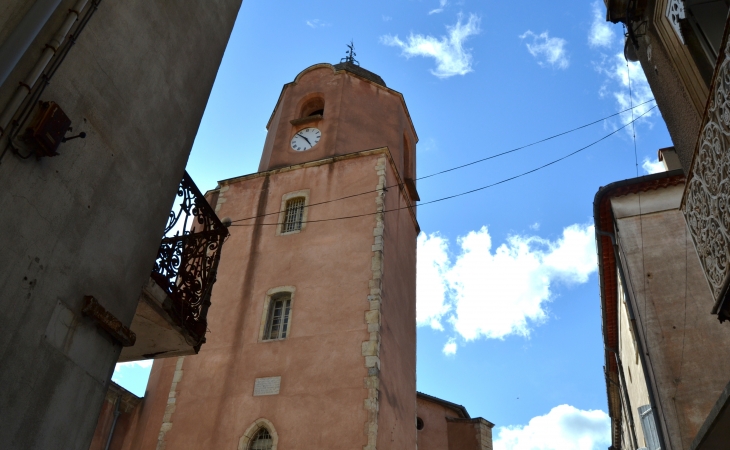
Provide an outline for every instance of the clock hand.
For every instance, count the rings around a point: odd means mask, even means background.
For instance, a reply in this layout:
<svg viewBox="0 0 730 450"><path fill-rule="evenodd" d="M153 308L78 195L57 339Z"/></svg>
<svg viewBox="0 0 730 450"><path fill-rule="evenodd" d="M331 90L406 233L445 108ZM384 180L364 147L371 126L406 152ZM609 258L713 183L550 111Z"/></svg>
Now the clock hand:
<svg viewBox="0 0 730 450"><path fill-rule="evenodd" d="M307 141L307 142L310 146L311 147L312 145L310 141L304 136L300 133L297 133L297 136L299 136L303 138L303 139Z"/></svg>

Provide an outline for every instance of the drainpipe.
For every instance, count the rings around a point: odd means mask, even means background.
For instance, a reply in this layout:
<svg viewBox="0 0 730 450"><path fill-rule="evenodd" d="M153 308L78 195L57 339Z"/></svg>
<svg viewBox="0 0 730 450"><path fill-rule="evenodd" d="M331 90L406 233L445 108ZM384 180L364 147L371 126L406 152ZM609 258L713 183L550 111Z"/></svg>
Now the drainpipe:
<svg viewBox="0 0 730 450"><path fill-rule="evenodd" d="M0 86L4 83L18 62L61 2L61 0L37 0L17 25L0 48Z"/></svg>
<svg viewBox="0 0 730 450"><path fill-rule="evenodd" d="M122 397L120 393L115 403L114 417L109 433L106 445L104 450L109 450L111 443L116 424L119 416L121 414L119 410Z"/></svg>
<svg viewBox="0 0 730 450"><path fill-rule="evenodd" d="M0 117L0 136L4 135L7 127L13 117L24 100L30 92L33 86L41 75L52 58L65 39L71 28L79 17L80 13L86 5L89 0L79 0L75 5L73 9L69 10L67 17L54 36L46 45L43 52L33 68L19 86ZM37 0L40 2L49 0Z"/></svg>

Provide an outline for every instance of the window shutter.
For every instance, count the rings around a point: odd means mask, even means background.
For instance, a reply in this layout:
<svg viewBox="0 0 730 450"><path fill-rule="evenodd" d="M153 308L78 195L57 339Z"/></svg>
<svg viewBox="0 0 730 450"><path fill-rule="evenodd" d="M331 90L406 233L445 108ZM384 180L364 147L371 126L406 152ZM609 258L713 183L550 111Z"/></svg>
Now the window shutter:
<svg viewBox="0 0 730 450"><path fill-rule="evenodd" d="M654 415L650 405L639 406L638 410L644 435L646 447L649 450L661 450Z"/></svg>

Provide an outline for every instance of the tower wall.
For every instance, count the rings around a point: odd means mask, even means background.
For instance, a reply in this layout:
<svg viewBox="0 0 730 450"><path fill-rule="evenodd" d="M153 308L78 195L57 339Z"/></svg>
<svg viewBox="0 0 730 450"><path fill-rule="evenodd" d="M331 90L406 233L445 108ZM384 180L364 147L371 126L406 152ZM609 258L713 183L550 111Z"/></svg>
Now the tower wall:
<svg viewBox="0 0 730 450"><path fill-rule="evenodd" d="M415 168L415 148L417 137L402 95L396 91L343 70L336 70L331 64L317 64L301 72L292 83L285 85L268 125L268 133L259 169L263 171L368 149L389 147L399 173L405 178L414 178ZM312 126L319 127L323 136L321 142L311 150L298 152L291 149L289 143L296 130ZM324 100L324 114L321 120L292 125L291 120L301 119L302 107L310 100L318 96ZM404 136L409 144L410 149L409 168L404 168Z"/></svg>
<svg viewBox="0 0 730 450"><path fill-rule="evenodd" d="M416 241L419 230L410 209L400 209L408 206L407 196L405 192L392 187L385 194L383 265L383 281L381 313L381 348L380 352L381 368L379 403L380 412L377 449L415 449L417 434L415 423L416 417ZM394 171L386 170L387 186L397 186L401 182Z"/></svg>
<svg viewBox="0 0 730 450"><path fill-rule="evenodd" d="M334 72L331 65L318 65L306 70L285 87L271 121L259 173L221 181L217 191L208 196L219 216L235 220L221 259L209 309L207 343L196 356L154 363L153 372L161 374L149 387L146 409L149 418L137 434L142 449L163 448L186 449L211 448L247 448L246 443L259 424L266 424L279 448L314 449L329 448L399 450L416 448L415 323L415 283L417 223L414 210L398 209L412 204L402 178L404 134L413 153L416 139L401 94L344 71ZM293 293L289 333L285 339L275 341L262 339L268 311L266 298L279 288ZM280 224L287 194L307 196L306 218L301 232L284 233ZM303 153L291 150L289 142L298 127L318 126L323 136L319 144ZM324 97L324 117L291 125L304 104L319 95ZM257 379L280 377L279 390L271 395L254 395ZM394 151L387 147L371 149L384 141L394 144Z"/></svg>

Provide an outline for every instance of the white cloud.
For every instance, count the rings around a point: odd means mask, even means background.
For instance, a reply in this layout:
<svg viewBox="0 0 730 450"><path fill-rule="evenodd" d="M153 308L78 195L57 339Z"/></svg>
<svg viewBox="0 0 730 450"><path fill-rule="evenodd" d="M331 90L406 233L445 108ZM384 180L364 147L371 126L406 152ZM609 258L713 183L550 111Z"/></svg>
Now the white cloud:
<svg viewBox="0 0 730 450"><path fill-rule="evenodd" d="M311 20L307 20L306 23L309 27L313 28L317 28L331 26L331 24L324 22L319 19L315 19Z"/></svg>
<svg viewBox="0 0 730 450"><path fill-rule="evenodd" d="M383 15L382 16L382 20L386 22L393 20L391 16Z"/></svg>
<svg viewBox="0 0 730 450"><path fill-rule="evenodd" d="M652 174L656 173L665 172L666 170L663 162L658 160L651 161L649 158L645 157L642 166L643 170L648 174Z"/></svg>
<svg viewBox="0 0 730 450"><path fill-rule="evenodd" d="M115 374L121 367L133 367L137 366L143 368L150 368L155 360L150 359L148 360L133 361L131 362L117 363L114 370Z"/></svg>
<svg viewBox="0 0 730 450"><path fill-rule="evenodd" d="M605 76L599 92L601 98L615 98L618 110L624 110L643 103L653 99L653 94L639 62L627 62L624 55L624 41L622 33L618 33L620 26L608 23L600 16L604 10L599 2L593 2L593 24L588 36L589 44L595 48L604 48L608 53L601 51L596 53L600 59L593 62L596 71ZM651 102L634 109L633 113L628 111L620 115L621 126L627 124L640 115L647 113L635 123L652 125L648 119L654 115L654 111L647 112L655 104ZM635 130L631 127L627 127L626 132L631 136ZM612 124L614 128L618 127Z"/></svg>
<svg viewBox="0 0 730 450"><path fill-rule="evenodd" d="M606 78L601 92L605 95L608 91L613 90L612 95L616 100L619 110L624 110L643 103L653 99L653 94L639 62L627 62L622 50L610 58L604 58L603 63L596 67L599 72L604 74ZM647 113L654 103L647 103L634 109L632 114L631 110L621 114L622 124L627 124L636 117L648 113L637 122L642 122L653 115L654 110ZM631 127L627 127L627 132L632 133Z"/></svg>
<svg viewBox="0 0 730 450"><path fill-rule="evenodd" d="M448 35L438 38L428 35L412 34L404 41L397 36L386 35L381 37L381 43L386 45L400 47L407 58L416 56L433 57L436 62L436 69L430 72L440 78L446 78L456 75L464 75L472 71L472 56L470 51L464 48L464 43L469 37L479 33L480 17L470 13L467 23L462 23L462 16L459 15L457 22L454 26L447 26Z"/></svg>
<svg viewBox="0 0 730 450"><path fill-rule="evenodd" d="M519 426L499 427L496 431L496 437L493 450L602 450L611 444L610 433L610 418L605 412L598 410L581 410L569 405L560 405L553 408L548 414L532 418L527 425Z"/></svg>
<svg viewBox="0 0 730 450"><path fill-rule="evenodd" d="M486 227L471 232L457 240L460 250L453 263L448 258L448 242L437 234L419 236L418 243L417 290L417 322L420 327L426 325L442 331L447 323L458 336L467 341L482 338L500 339L513 334L529 337L531 325L543 322L549 317L545 306L553 297L552 286L559 281L568 284L585 283L597 267L593 226L575 224L564 229L561 238L552 241L535 236L510 235L507 241L492 251L492 239ZM456 352L455 340L453 346L444 346L444 352Z"/></svg>
<svg viewBox="0 0 730 450"><path fill-rule="evenodd" d="M539 222L535 222L535 223L529 226L529 228L536 231L540 229L540 224Z"/></svg>
<svg viewBox="0 0 730 450"><path fill-rule="evenodd" d="M531 55L538 59L538 63L542 66L549 65L561 69L567 69L569 65L569 61L566 48L567 42L565 39L554 37L549 37L549 33L546 31L540 34L536 34L529 30L520 36L520 39L526 39L531 38L531 42L526 43L526 46Z"/></svg>
<svg viewBox="0 0 730 450"><path fill-rule="evenodd" d="M444 330L440 320L450 309L445 301L448 288L445 277L445 273L448 269L449 263L447 251L449 246L446 241L437 234L430 234L422 233L418 238L418 248L417 271L418 276L417 291L417 325L430 325L433 329Z"/></svg>
<svg viewBox="0 0 730 450"><path fill-rule="evenodd" d="M455 339L451 338L444 346L443 349L443 353L446 355L453 355L455 354L457 349L457 345Z"/></svg>
<svg viewBox="0 0 730 450"><path fill-rule="evenodd" d="M439 8L434 9L429 12L428 14L430 15L440 13L444 11L444 9L448 2L448 0L440 0L439 3Z"/></svg>
<svg viewBox="0 0 730 450"><path fill-rule="evenodd" d="M588 40L590 47L604 47L611 48L618 41L613 29L606 20L605 15L605 7L597 1L592 4L593 16L593 21L589 33Z"/></svg>

